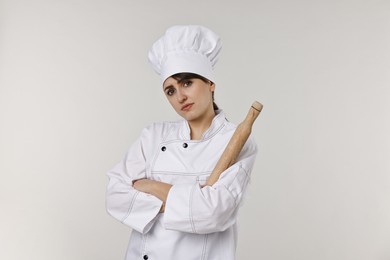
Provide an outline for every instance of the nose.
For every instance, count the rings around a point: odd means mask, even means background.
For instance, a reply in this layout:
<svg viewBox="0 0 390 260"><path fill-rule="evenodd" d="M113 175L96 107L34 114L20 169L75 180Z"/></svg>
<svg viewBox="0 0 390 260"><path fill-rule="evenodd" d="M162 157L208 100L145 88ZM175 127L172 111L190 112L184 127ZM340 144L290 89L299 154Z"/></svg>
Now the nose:
<svg viewBox="0 0 390 260"><path fill-rule="evenodd" d="M183 90L179 89L177 92L177 99L179 103L182 103L186 101L187 99L187 97Z"/></svg>

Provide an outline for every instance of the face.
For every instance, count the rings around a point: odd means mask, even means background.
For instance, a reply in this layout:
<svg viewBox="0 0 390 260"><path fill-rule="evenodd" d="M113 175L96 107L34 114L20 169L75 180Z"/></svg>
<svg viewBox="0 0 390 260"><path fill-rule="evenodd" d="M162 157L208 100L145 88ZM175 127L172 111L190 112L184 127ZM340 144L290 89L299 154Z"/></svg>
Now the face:
<svg viewBox="0 0 390 260"><path fill-rule="evenodd" d="M198 121L203 119L210 115L214 115L213 102L212 97L212 93L215 89L215 84L211 82L206 82L200 79L195 78L191 79L187 79L179 82L175 79L170 77L164 81L163 88L164 92L168 100L177 113L188 121Z"/></svg>

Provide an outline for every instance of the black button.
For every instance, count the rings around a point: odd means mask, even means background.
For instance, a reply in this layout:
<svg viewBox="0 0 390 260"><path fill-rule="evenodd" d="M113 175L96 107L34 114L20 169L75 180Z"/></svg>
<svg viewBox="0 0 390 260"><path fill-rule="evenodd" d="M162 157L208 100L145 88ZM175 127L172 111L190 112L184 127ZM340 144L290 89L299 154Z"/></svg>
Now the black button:
<svg viewBox="0 0 390 260"><path fill-rule="evenodd" d="M147 254L146 256L145 254L143 257L144 260L147 260L148 258Z"/></svg>
<svg viewBox="0 0 390 260"><path fill-rule="evenodd" d="M166 151L166 147L164 145L161 149L162 151Z"/></svg>
<svg viewBox="0 0 390 260"><path fill-rule="evenodd" d="M188 144L187 143L183 143L183 147L186 148L188 147Z"/></svg>

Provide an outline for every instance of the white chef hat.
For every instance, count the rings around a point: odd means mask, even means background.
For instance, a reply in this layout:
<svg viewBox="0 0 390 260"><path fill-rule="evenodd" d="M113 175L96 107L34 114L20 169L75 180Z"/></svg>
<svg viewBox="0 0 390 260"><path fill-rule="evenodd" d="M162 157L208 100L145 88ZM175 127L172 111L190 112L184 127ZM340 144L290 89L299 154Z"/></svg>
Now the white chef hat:
<svg viewBox="0 0 390 260"><path fill-rule="evenodd" d="M149 52L148 57L153 68L160 76L163 83L168 77L169 77L175 74L184 72L198 74L214 82L213 71L215 65L218 59L222 44L219 36L209 29L202 26L194 25L179 25L168 28L164 35L155 42Z"/></svg>

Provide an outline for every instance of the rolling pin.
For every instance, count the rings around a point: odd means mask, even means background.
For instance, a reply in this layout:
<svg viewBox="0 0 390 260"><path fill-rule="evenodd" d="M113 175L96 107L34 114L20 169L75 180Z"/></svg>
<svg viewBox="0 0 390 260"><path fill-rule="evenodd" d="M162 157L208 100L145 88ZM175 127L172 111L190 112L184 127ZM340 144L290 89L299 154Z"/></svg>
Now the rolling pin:
<svg viewBox="0 0 390 260"><path fill-rule="evenodd" d="M263 107L262 103L255 101L251 106L246 117L237 127L225 149L213 170L206 182L205 186L212 186L219 178L223 171L224 171L236 162L236 160L248 138L251 133L253 124L256 119L260 113Z"/></svg>

